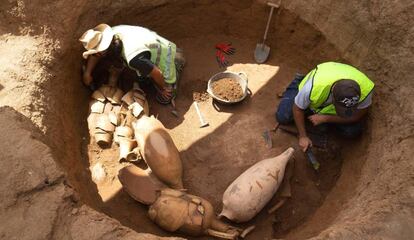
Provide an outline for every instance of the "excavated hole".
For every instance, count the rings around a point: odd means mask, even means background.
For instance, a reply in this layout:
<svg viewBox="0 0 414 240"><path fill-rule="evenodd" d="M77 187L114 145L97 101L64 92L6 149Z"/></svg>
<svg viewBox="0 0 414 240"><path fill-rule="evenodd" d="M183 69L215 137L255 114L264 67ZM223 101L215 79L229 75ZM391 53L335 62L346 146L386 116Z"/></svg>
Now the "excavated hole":
<svg viewBox="0 0 414 240"><path fill-rule="evenodd" d="M220 211L222 194L230 183L246 169L259 160L277 155L290 146L298 147L296 138L283 132L273 134L273 149L267 149L261 135L264 130L272 128L275 123L274 112L279 101L277 97L293 78L296 72L306 73L319 62L341 59L337 51L326 41L322 35L294 14L283 9L274 15L267 42L271 47L271 56L265 64L259 65L254 62L253 51L263 35L269 9L256 3L251 6L241 6L235 3L216 3L209 5L196 5L188 3L175 4L144 10L128 6L113 12L103 19L110 25L125 24L133 24L148 27L174 42L186 52L187 64L180 82L177 104L180 118L173 117L170 106L161 106L154 101L153 94L149 91L150 111L160 119L169 130L179 150L184 167L184 184L189 193L200 196L210 201L218 212ZM248 223L239 226L243 227L255 224L257 229L249 235L247 239L258 239L288 237L295 238L295 233L323 204L325 199L341 174L342 158L339 148L315 152L321 163L321 169L318 174L313 171L300 151L296 150L294 172L291 180L292 190L292 198L274 214L268 215L266 211L278 201L278 196L274 197L261 213ZM92 182L90 175L85 177L82 173L70 173L75 182L79 174L83 176L76 186L84 186L79 191L83 200L93 207L120 221L124 225L137 231L151 233L162 236L181 235L168 233L160 229L147 218L147 207L135 201L124 192L117 178L117 172L124 164L117 163L118 149L115 145L110 149L101 150L91 139L91 144L85 143L84 166L92 170L99 162L105 170L106 176L103 180ZM219 68L216 62L214 45L219 42L231 42L237 50L236 54L227 58L232 65L226 69L237 72L242 71L248 75L252 96L241 104L230 107L219 106L219 111L213 107L210 98L200 104L203 113L210 123L210 127L200 130L198 119L192 104L194 94L205 92L208 79L214 74L225 69ZM306 232L301 238L314 236L328 225ZM333 134L330 139L338 145L352 147L348 142L339 143ZM329 208L323 208L328 216L327 223L335 217L335 213L329 213ZM86 25L91 27L99 23L94 19L88 19ZM74 53L80 56L81 52ZM86 129L84 135L88 135Z"/></svg>

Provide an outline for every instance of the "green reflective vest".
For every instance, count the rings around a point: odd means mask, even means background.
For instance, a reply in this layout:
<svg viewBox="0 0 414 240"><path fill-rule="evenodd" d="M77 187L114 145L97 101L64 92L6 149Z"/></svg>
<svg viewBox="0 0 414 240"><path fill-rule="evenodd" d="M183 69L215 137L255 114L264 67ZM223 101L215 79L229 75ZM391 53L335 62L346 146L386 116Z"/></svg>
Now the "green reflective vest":
<svg viewBox="0 0 414 240"><path fill-rule="evenodd" d="M123 46L122 56L128 65L131 59L143 52L148 51L151 53L151 62L159 68L164 76L165 82L172 84L176 82L175 53L176 55L176 45L172 42L160 36L156 33L145 28L136 26L120 25L112 28L115 34L118 34L122 40ZM139 72L137 70L137 75L141 76Z"/></svg>
<svg viewBox="0 0 414 240"><path fill-rule="evenodd" d="M364 101L365 99L374 88L374 84L365 74L361 72L357 69L352 66L340 63L332 62L328 62L317 65L317 67L307 74L301 82L299 86L299 90L301 90L308 79L313 82L312 87L310 94L310 109L317 113L326 114L336 115L335 107L332 103L328 105L324 104L328 99L333 85L336 81L343 79L348 79L356 81L359 85L361 90L361 95L359 101L360 102Z"/></svg>

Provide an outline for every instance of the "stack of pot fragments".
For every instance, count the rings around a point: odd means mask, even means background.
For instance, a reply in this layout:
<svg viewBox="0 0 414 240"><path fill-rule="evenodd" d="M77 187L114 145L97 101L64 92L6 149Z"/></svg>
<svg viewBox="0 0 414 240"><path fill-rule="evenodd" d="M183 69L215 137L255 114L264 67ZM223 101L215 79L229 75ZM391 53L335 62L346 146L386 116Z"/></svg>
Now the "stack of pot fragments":
<svg viewBox="0 0 414 240"><path fill-rule="evenodd" d="M118 172L118 177L126 192L137 201L149 206L148 216L151 220L164 229L171 232L179 231L192 236L207 235L227 239L235 239L239 237L243 237L255 227L249 227L244 230L230 225L220 220L210 202L200 197L189 194L184 190L182 175L183 170L179 152L167 130L161 122L153 116L149 116L148 102L143 91L136 86L130 91L124 94L116 85L117 73L111 72L109 84L103 86L93 93L90 105L90 114L88 118L88 123L91 136L99 146L106 148L112 146L112 141L118 144L120 148L119 161L136 161L140 155L149 167L144 170L131 163ZM276 192L283 178L286 165L293 154L293 148L289 148L283 153L276 157L260 161L240 175L226 190L223 197L223 210L220 215L236 222L245 222L253 218L266 204Z"/></svg>
<svg viewBox="0 0 414 240"><path fill-rule="evenodd" d="M88 123L89 131L91 136L101 148L107 148L111 147L114 141L119 147L120 151L119 161L136 161L139 157L139 153L133 131L132 126L133 121L145 115L149 115L149 107L144 92L135 84L133 89L125 93L120 89L116 87L117 83L118 71L110 69L109 84L101 86L98 90L94 91L90 103L90 112L88 118Z"/></svg>

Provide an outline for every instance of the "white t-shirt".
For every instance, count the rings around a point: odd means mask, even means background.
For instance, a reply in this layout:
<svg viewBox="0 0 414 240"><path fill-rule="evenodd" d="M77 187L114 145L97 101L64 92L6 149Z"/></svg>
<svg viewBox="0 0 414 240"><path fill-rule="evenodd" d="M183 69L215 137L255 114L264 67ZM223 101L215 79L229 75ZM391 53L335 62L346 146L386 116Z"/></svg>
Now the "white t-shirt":
<svg viewBox="0 0 414 240"><path fill-rule="evenodd" d="M307 109L310 105L310 93L312 88L312 84L313 84L312 78L308 78L305 83L303 87L298 93L295 98L295 103L299 108L303 110ZM373 91L371 91L367 97L361 102L358 105L357 109L362 109L366 108L370 106L372 102L372 97ZM332 104L332 93L330 93L328 99L320 106L327 106L331 104Z"/></svg>
<svg viewBox="0 0 414 240"><path fill-rule="evenodd" d="M141 27L137 26L123 25L113 26L112 28L115 33L120 35L123 45L123 54L126 61L128 65L132 58L145 51L150 52L150 49L146 45L146 43L151 43L156 42L156 34L148 29Z"/></svg>

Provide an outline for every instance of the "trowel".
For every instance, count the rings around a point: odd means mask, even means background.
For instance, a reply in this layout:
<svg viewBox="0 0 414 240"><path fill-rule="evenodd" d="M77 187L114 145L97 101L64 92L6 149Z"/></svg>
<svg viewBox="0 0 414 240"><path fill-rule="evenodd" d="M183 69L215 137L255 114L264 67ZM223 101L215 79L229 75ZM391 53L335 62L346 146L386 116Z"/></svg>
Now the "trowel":
<svg viewBox="0 0 414 240"><path fill-rule="evenodd" d="M311 149L311 147L308 147L305 153L308 159L315 171L318 171L320 166L320 164L316 159L316 158L313 153Z"/></svg>
<svg viewBox="0 0 414 240"><path fill-rule="evenodd" d="M268 2L267 5L271 7L271 10L268 19L264 35L262 43L258 43L256 46L255 52L254 53L255 61L258 63L264 63L267 59L269 55L270 49L270 47L269 46L265 44L265 40L266 40L269 27L271 19L273 14L274 8L278 8L280 5L280 1L276 4L277 3Z"/></svg>
<svg viewBox="0 0 414 240"><path fill-rule="evenodd" d="M291 129L285 126L281 126L278 122L272 130L266 130L263 134L264 139L265 139L266 144L270 149L272 146L272 144L270 136L270 131L275 132L279 129L294 136L298 135L297 129ZM321 147L319 148L325 149L327 144L327 136L325 135L320 135L313 133L309 133L309 136L312 141L314 146L317 147ZM311 149L309 146L305 153L306 156L315 171L318 171L320 167L320 163L318 162Z"/></svg>

